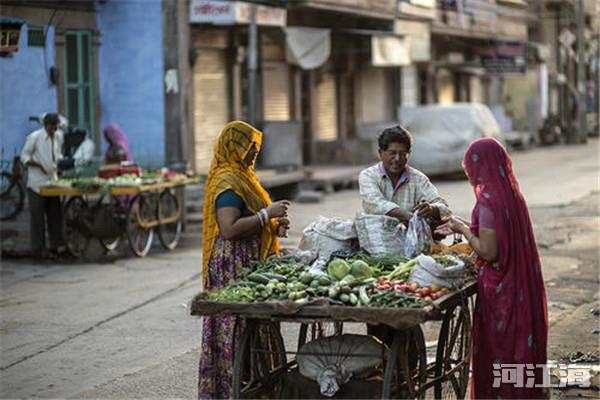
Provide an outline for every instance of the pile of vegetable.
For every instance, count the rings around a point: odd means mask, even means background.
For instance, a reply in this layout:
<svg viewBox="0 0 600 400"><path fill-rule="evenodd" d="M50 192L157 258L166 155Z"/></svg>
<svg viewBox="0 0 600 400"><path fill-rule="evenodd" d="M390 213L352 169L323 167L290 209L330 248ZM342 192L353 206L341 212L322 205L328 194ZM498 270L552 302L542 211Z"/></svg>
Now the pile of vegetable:
<svg viewBox="0 0 600 400"><path fill-rule="evenodd" d="M103 187L106 188L108 184L108 181L102 178L98 177L78 177L71 180L71 186L76 189L83 190L95 190Z"/></svg>
<svg viewBox="0 0 600 400"><path fill-rule="evenodd" d="M137 175L129 174L124 174L126 175L122 175L111 178L108 181L109 184L115 186L136 186L141 185L142 181Z"/></svg>
<svg viewBox="0 0 600 400"><path fill-rule="evenodd" d="M353 306L384 307L422 307L450 292L448 288L435 285L428 287L421 287L416 283L408 282L412 270L418 263L417 258L409 260L402 257L372 257L363 253L359 253L347 258L332 258L326 266L326 271L319 274L311 274L307 265L293 256L272 256L261 262L253 262L248 267L241 270L239 280L224 289L212 291L207 294L207 300L226 302L292 301L304 304L310 300L321 298L327 299L330 304ZM435 255L436 261L443 265L455 265L455 260L451 257L443 255Z"/></svg>

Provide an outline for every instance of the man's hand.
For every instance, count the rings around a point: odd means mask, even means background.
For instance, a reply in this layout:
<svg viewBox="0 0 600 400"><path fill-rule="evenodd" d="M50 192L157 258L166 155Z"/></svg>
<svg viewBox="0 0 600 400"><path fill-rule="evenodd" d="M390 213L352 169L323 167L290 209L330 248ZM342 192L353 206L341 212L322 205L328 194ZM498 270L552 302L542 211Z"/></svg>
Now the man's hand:
<svg viewBox="0 0 600 400"><path fill-rule="evenodd" d="M425 202L417 205L412 211L416 211L419 218L439 218L439 211L436 206L430 204L430 203Z"/></svg>
<svg viewBox="0 0 600 400"><path fill-rule="evenodd" d="M402 223L407 224L410 219L412 215L412 214L399 208L395 208L388 212L386 215L393 217L401 221Z"/></svg>
<svg viewBox="0 0 600 400"><path fill-rule="evenodd" d="M47 174L46 170L42 167L42 165L32 160L29 160L26 165L29 166L38 168L43 172L41 173Z"/></svg>

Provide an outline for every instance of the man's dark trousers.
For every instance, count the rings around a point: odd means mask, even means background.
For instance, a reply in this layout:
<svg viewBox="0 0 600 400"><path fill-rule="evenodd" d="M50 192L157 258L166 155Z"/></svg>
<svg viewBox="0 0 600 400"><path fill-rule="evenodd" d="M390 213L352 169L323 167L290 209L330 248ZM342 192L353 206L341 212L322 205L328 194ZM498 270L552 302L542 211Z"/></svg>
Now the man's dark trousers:
<svg viewBox="0 0 600 400"><path fill-rule="evenodd" d="M30 214L30 231L31 251L33 257L42 257L45 250L45 227L48 226L48 233L51 251L57 251L59 247L64 245L63 234L63 225L62 210L59 197L44 197L32 190L28 188L28 195Z"/></svg>

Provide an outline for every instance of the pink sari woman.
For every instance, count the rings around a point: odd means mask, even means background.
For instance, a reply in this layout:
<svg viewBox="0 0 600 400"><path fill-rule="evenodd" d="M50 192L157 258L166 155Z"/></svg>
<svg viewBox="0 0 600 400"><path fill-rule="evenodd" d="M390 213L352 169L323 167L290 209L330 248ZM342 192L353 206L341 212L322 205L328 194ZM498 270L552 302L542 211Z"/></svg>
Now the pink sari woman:
<svg viewBox="0 0 600 400"><path fill-rule="evenodd" d="M463 164L475 193L477 202L472 212L471 226L455 216L437 230L443 232L449 230L463 234L476 252L479 269L477 301L473 324L471 397L475 399L530 399L547 397L544 390L531 384L543 382L542 368L528 369L527 365L545 364L548 326L546 296L540 259L527 206L512 168L512 161L504 148L496 139L484 138L473 142L467 150ZM502 364L519 364L523 375L523 385L500 381ZM530 370L534 376L527 375Z"/></svg>
<svg viewBox="0 0 600 400"><path fill-rule="evenodd" d="M115 162L117 158L120 161L133 161L127 137L117 124L111 123L103 129L104 136L109 145L105 153L105 163ZM112 155L117 153L117 156Z"/></svg>

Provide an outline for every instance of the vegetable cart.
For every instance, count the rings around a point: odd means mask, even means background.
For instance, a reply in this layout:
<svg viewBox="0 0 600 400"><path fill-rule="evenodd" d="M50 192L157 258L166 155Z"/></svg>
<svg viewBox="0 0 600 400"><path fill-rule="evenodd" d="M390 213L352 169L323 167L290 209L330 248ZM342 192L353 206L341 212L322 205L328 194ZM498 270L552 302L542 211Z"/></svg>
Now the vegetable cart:
<svg viewBox="0 0 600 400"><path fill-rule="evenodd" d="M235 315L246 322L235 353L233 377L233 398L258 398L269 393L281 376L297 367L296 360L288 361L287 355L298 352L286 350L279 327L279 322L292 322L300 324L298 349L309 339L321 337L323 324L332 324L336 327L334 335L340 333L344 322L357 322L388 326L393 337L383 355L383 379L376 394L380 398L442 398L464 398L468 386L471 342L471 315L473 296L476 292L476 282L470 280L459 290L453 291L422 308L380 308L360 306L356 307L333 305L323 299L303 304L291 301L275 301L248 303L232 303L208 301L203 293L197 295L192 304L191 314L197 316ZM421 323L434 320L442 321L438 336L435 361L428 362L425 341Z"/></svg>
<svg viewBox="0 0 600 400"><path fill-rule="evenodd" d="M80 257L87 247L91 238L97 238L106 251L114 250L118 245L122 237L126 237L130 248L136 256L143 257L148 253L152 245L155 227L162 246L168 250L174 249L179 241L182 229L182 207L180 199L176 193L177 189L189 184L199 183L199 178L183 178L150 184L138 184L128 183L119 185L99 184L85 187L47 186L41 188L41 195L46 197L53 196L64 196L63 215L65 226L65 238L68 250L73 256Z"/></svg>

